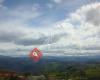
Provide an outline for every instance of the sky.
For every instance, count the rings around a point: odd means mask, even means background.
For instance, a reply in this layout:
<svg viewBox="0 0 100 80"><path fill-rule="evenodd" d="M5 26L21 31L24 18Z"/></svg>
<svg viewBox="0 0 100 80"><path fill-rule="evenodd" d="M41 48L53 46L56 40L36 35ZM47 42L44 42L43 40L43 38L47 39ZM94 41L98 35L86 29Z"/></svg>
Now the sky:
<svg viewBox="0 0 100 80"><path fill-rule="evenodd" d="M40 49L43 53L44 56L91 56L100 55L100 0L0 0L0 55L13 56L24 56L29 54L32 49L36 47Z"/></svg>

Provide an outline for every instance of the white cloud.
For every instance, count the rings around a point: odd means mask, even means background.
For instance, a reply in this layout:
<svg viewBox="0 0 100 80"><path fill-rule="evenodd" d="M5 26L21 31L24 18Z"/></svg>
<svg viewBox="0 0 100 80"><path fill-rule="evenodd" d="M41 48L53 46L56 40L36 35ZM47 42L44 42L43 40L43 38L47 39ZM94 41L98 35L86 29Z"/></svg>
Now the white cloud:
<svg viewBox="0 0 100 80"><path fill-rule="evenodd" d="M86 5L77 10L73 13L70 14L70 17L64 20L53 25L52 26L54 27L42 27L38 28L34 27L33 28L26 26L28 25L22 22L25 21L26 21L30 19L30 18L34 18L34 16L38 16L33 13L36 11L36 14L37 14L37 8L36 10L34 8L33 10L28 8L27 9L21 8L16 8L15 10L11 10L9 13L9 15L16 17L18 18L16 19L11 19L8 21L1 23L0 30L0 53L6 55L19 55L28 54L31 49L35 47L39 47L44 53L51 55L55 54L54 53L59 55L95 55L99 54L100 44L100 28L99 21L100 17L98 13L100 9L100 3L93 3L95 4L90 4L86 6ZM92 13L95 9L96 13ZM89 17L89 16L94 16L90 18ZM90 12L91 11L91 14ZM89 14L91 15L88 15Z"/></svg>
<svg viewBox="0 0 100 80"><path fill-rule="evenodd" d="M2 3L6 0L0 0L0 3Z"/></svg>
<svg viewBox="0 0 100 80"><path fill-rule="evenodd" d="M19 20L22 21L20 20L25 21L29 21L27 20L35 18L39 16L40 16L41 13L40 13L38 9L39 5L35 5L35 4L32 6L19 6L16 8L9 10L8 14L9 16Z"/></svg>
<svg viewBox="0 0 100 80"><path fill-rule="evenodd" d="M3 4L5 0L0 0L0 9L2 9L3 10L7 8L3 5Z"/></svg>
<svg viewBox="0 0 100 80"><path fill-rule="evenodd" d="M52 0L56 3L60 3L65 0Z"/></svg>
<svg viewBox="0 0 100 80"><path fill-rule="evenodd" d="M54 7L54 5L50 3L46 4L46 5L49 9L53 9Z"/></svg>
<svg viewBox="0 0 100 80"><path fill-rule="evenodd" d="M80 55L78 54L83 55L96 55L98 54L99 56L100 43L99 45L100 41L100 25L99 25L100 23L99 18L100 20L99 12L100 7L100 3L94 3L92 4L86 5L77 10L76 11L76 12L70 14L70 18L60 22L61 23L56 24L55 27L59 28L61 31L66 33L68 35L63 37L57 42L57 43L46 46L46 49L51 52L53 51L51 50L56 50L56 52L54 51L55 53L59 53L59 54L63 53L69 55L70 55L72 54L70 53L74 53L71 55ZM89 15L88 15L89 13L91 14ZM95 9L95 13L94 11ZM89 12L91 11L91 13ZM71 48L71 52L70 50ZM88 18L89 17L91 18Z"/></svg>

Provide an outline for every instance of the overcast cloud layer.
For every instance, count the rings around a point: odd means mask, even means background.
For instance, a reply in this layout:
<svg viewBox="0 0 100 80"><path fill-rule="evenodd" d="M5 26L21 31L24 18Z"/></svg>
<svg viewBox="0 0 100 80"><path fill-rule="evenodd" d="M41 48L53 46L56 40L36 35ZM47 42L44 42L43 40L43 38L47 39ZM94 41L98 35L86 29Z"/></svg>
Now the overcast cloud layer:
<svg viewBox="0 0 100 80"><path fill-rule="evenodd" d="M69 17L68 15L63 19L51 24L51 22L47 20L47 22L43 21L43 18L39 24L41 23L41 27L36 27L36 25L29 24L29 21L33 19L34 20L38 18L38 17L42 17L43 13L40 9L40 5L38 4L34 4L33 6L29 5L20 5L16 7L12 8L8 8L8 7L4 5L4 0L0 0L0 42L0 54L3 55L17 56L28 55L30 51L31 50L36 47L38 47L43 53L43 55L55 55L55 54L59 56L60 55L74 56L87 55L99 55L100 53L100 4L99 2L95 2L87 4L85 4L80 7L76 8L77 9L69 13ZM56 9L60 7L61 8L63 3L65 6L64 0L51 0L52 4L47 4L47 7L50 9L55 6L54 5L58 6ZM44 23L48 23L48 25L44 26ZM66 13L67 15L67 10Z"/></svg>

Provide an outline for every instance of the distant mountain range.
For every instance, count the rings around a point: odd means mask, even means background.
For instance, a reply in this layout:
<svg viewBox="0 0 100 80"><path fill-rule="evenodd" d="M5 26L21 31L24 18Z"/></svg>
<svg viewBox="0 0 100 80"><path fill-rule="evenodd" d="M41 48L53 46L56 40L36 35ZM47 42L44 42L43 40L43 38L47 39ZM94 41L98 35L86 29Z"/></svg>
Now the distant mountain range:
<svg viewBox="0 0 100 80"><path fill-rule="evenodd" d="M64 56L60 57L50 56L46 56L42 57L42 59L38 62L34 62L33 59L32 59L28 57L14 57L4 56L0 56L0 70L10 70L18 72L26 72L39 73L44 70L48 69L53 70L53 69L64 70L64 66L69 65L78 64L82 65L87 64L100 64L100 56Z"/></svg>

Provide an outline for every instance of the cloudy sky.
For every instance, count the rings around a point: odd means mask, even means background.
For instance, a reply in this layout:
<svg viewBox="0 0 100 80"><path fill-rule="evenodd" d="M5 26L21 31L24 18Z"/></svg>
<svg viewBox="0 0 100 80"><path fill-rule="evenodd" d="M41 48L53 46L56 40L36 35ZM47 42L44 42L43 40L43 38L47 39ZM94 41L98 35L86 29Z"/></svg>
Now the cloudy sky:
<svg viewBox="0 0 100 80"><path fill-rule="evenodd" d="M28 55L31 50L36 47L38 47L43 53L43 55L47 55L54 56L52 55L59 56L63 55L70 56L81 56L87 55L91 56L96 55L100 55L100 0L0 0L0 55L19 56Z"/></svg>

